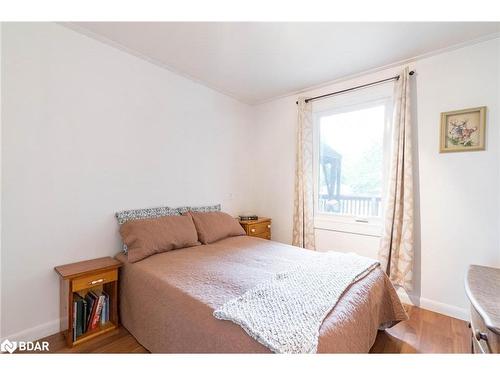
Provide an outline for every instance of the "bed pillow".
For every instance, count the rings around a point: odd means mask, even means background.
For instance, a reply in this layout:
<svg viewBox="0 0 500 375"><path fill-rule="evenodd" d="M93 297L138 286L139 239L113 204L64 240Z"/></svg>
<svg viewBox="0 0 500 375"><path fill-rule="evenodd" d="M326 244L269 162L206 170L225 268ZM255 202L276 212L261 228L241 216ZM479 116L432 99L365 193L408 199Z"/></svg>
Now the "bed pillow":
<svg viewBox="0 0 500 375"><path fill-rule="evenodd" d="M205 206L184 206L176 208L180 215L190 211L193 212L220 212L221 210L221 204L215 204L217 205Z"/></svg>
<svg viewBox="0 0 500 375"><path fill-rule="evenodd" d="M237 220L228 214L223 212L195 212L191 211L186 214L192 217L198 234L198 238L201 243L206 244L212 243L225 238L235 236L245 235L246 233Z"/></svg>
<svg viewBox="0 0 500 375"><path fill-rule="evenodd" d="M120 232L122 239L128 250L127 256L129 262L135 262L155 254L167 251L199 245L197 231L191 216L183 216L166 216L152 219L130 220L121 225Z"/></svg>
<svg viewBox="0 0 500 375"><path fill-rule="evenodd" d="M177 209L169 207L157 207L155 208L137 209L118 212L115 215L119 224L121 225L130 220L147 219L162 217L167 216L172 216L181 215Z"/></svg>
<svg viewBox="0 0 500 375"><path fill-rule="evenodd" d="M115 216L117 219L119 226L131 220L148 219L161 217L168 216L174 216L181 215L177 209L169 207L157 207L155 208L137 209L121 211L116 213ZM123 244L123 251L126 255L128 250L126 244Z"/></svg>

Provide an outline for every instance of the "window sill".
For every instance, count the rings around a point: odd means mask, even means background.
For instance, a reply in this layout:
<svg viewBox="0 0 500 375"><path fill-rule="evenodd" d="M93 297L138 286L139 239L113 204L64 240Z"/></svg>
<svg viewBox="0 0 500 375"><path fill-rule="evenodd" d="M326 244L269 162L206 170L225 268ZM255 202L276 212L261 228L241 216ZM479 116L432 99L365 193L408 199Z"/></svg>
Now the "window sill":
<svg viewBox="0 0 500 375"><path fill-rule="evenodd" d="M316 229L342 232L375 237L380 237L382 230L382 224L380 219L368 219L368 222L359 222L360 218L336 216L332 217L324 216L318 216L314 218L314 228Z"/></svg>

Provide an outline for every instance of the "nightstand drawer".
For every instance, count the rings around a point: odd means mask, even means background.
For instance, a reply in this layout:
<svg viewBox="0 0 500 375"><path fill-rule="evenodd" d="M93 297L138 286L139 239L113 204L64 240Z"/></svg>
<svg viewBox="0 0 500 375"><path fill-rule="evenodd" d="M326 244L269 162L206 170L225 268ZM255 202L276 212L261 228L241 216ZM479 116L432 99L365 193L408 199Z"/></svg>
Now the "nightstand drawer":
<svg viewBox="0 0 500 375"><path fill-rule="evenodd" d="M472 339L474 344L475 352L480 353L500 353L500 341L499 336L487 328L483 320L477 311L471 306L471 323Z"/></svg>
<svg viewBox="0 0 500 375"><path fill-rule="evenodd" d="M263 222L261 223L249 224L247 230L249 235L256 236L267 232L271 233L270 232L271 225L270 222Z"/></svg>
<svg viewBox="0 0 500 375"><path fill-rule="evenodd" d="M269 230L268 231L255 235L251 235L254 237L262 238L268 240L272 239L271 238L271 234Z"/></svg>
<svg viewBox="0 0 500 375"><path fill-rule="evenodd" d="M72 282L72 291L79 291L85 289L90 288L104 284L118 279L118 269L113 269L115 270L106 271L94 274L94 275L79 277L81 278L75 278Z"/></svg>

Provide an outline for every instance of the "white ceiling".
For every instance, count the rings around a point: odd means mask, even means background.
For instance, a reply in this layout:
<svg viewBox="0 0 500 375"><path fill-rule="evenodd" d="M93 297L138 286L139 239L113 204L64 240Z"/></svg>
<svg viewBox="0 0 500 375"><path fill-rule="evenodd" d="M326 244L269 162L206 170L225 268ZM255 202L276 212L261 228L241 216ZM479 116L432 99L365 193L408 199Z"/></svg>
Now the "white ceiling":
<svg viewBox="0 0 500 375"><path fill-rule="evenodd" d="M500 32L500 23L455 22L383 23L241 23L120 22L88 22L71 24L82 31L100 39L109 40L128 49L247 103L257 103L336 79L409 59L438 50Z"/></svg>

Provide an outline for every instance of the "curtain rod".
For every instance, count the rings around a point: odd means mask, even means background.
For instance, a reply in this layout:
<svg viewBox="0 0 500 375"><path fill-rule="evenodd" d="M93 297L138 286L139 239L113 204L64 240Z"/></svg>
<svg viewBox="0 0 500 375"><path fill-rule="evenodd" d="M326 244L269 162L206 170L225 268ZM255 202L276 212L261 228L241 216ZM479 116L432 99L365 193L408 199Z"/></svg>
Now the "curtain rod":
<svg viewBox="0 0 500 375"><path fill-rule="evenodd" d="M398 75L392 77L373 82L361 85L346 89L314 97L305 99L306 103L317 100L340 94L355 90L362 88L379 84L395 80L397 80L401 77ZM409 72L409 75L412 75L416 72L412 70L412 71ZM298 101L295 103L298 104Z"/></svg>

